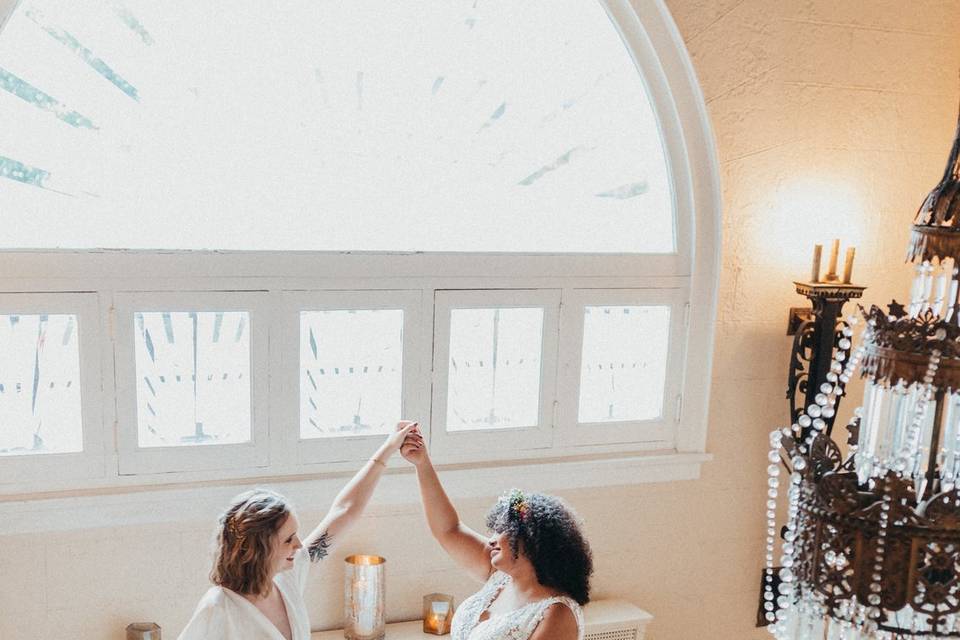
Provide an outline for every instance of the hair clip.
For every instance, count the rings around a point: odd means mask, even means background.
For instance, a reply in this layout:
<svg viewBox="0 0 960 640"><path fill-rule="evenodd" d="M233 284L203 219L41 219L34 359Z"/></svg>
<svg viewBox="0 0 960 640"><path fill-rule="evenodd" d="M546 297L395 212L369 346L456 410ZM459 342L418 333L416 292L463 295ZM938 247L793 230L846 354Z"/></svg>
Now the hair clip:
<svg viewBox="0 0 960 640"><path fill-rule="evenodd" d="M227 518L227 527L237 542L242 544L246 535L240 531L240 528L235 519L232 516Z"/></svg>

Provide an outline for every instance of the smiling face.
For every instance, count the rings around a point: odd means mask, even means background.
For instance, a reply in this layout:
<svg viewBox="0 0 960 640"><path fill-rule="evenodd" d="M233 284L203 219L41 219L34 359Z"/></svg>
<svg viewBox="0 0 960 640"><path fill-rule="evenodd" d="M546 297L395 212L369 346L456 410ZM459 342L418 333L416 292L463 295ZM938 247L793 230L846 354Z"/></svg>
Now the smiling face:
<svg viewBox="0 0 960 640"><path fill-rule="evenodd" d="M510 575L514 575L519 570L527 569L532 566L528 558L523 554L522 542L517 557L514 557L513 551L510 546L509 537L506 532L493 532L488 539L487 543L491 564L496 570L502 571Z"/></svg>
<svg viewBox="0 0 960 640"><path fill-rule="evenodd" d="M271 556L275 573L291 569L293 565L295 553L303 546L298 536L299 522L295 514L290 513L280 526L272 541Z"/></svg>

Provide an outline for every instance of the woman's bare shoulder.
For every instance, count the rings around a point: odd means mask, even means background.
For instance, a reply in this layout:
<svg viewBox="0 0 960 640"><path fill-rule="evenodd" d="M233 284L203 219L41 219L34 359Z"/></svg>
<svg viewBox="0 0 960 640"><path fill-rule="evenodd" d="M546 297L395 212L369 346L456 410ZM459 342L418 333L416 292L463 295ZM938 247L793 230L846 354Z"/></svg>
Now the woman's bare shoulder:
<svg viewBox="0 0 960 640"><path fill-rule="evenodd" d="M562 602L555 602L544 609L542 618L529 640L576 640L579 636L579 627L576 615L569 605Z"/></svg>

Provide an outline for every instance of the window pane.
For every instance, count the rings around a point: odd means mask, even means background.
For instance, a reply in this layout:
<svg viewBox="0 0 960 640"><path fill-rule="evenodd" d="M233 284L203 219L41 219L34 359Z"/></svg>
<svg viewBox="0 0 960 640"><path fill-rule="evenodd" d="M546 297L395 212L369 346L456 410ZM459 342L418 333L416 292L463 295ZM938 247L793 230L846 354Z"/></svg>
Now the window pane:
<svg viewBox="0 0 960 640"><path fill-rule="evenodd" d="M436 2L286 0L280 9L249 0L126 0L122 3L69 0L22 0L0 35L0 122L16 122L0 143L0 208L13 223L5 226L3 244L15 247L657 253L675 250L672 188L658 123L636 64L601 2L594 0L447 0Z"/></svg>
<svg viewBox="0 0 960 640"><path fill-rule="evenodd" d="M586 306L585 311L578 422L586 423L629 421L654 419L661 416L665 381L669 338L670 308L665 306Z"/></svg>
<svg viewBox="0 0 960 640"><path fill-rule="evenodd" d="M249 312L136 312L134 316L138 409L138 442L140 447L243 443L251 440L250 360Z"/></svg>
<svg viewBox="0 0 960 640"><path fill-rule="evenodd" d="M36 315L0 315L0 455L81 452L83 447L77 316L69 314L40 314Z"/></svg>
<svg viewBox="0 0 960 640"><path fill-rule="evenodd" d="M452 309L450 321L450 351L446 425L448 430L462 430L537 426L539 421L543 308L490 308L486 309Z"/></svg>
<svg viewBox="0 0 960 640"><path fill-rule="evenodd" d="M300 438L310 438L378 434L390 432L401 417L402 407L402 376L403 310L327 310L300 313Z"/></svg>

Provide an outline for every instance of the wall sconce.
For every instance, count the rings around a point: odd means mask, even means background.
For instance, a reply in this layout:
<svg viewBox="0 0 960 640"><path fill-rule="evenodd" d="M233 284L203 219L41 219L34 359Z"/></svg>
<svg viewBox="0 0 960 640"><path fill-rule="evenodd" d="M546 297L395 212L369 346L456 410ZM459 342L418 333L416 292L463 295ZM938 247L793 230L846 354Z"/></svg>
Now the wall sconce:
<svg viewBox="0 0 960 640"><path fill-rule="evenodd" d="M431 593L423 597L423 632L427 634L442 635L449 633L454 610L454 600L452 596L438 593Z"/></svg>
<svg viewBox="0 0 960 640"><path fill-rule="evenodd" d="M850 349L849 340L841 341L843 331L846 327L841 315L844 304L849 300L861 298L866 287L853 284L851 280L855 249L851 247L847 250L842 281L836 273L839 250L839 240L834 240L826 274L821 279L820 268L822 245L814 246L813 263L810 281L805 282L795 281L796 292L810 299L811 307L791 308L788 322L787 335L794 336L788 373L787 397L789 401L791 422L797 422L806 408L815 403L817 395L821 393L820 384L826 380L835 349L840 347L848 356ZM839 403L838 397L836 403L822 416L826 423L826 434L831 434L835 412ZM803 402L798 406L797 393L803 394ZM804 427L804 436L809 434L809 427Z"/></svg>
<svg viewBox="0 0 960 640"><path fill-rule="evenodd" d="M345 574L345 616L344 637L348 640L383 640L385 632L385 558L375 555L352 555L345 558L346 567Z"/></svg>

